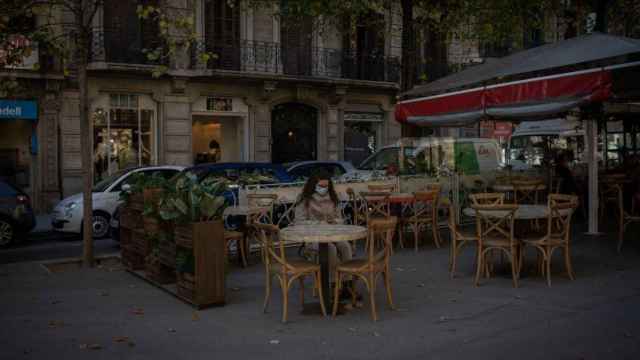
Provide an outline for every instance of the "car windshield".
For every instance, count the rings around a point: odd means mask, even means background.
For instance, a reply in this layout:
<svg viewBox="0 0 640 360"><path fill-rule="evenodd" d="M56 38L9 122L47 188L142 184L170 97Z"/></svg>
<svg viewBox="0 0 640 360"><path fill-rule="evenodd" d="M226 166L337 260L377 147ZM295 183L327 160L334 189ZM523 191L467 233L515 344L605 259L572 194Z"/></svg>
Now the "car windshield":
<svg viewBox="0 0 640 360"><path fill-rule="evenodd" d="M130 171L132 170L130 169L124 169L119 171L118 171L96 183L93 188L93 192L103 192L118 179L125 174Z"/></svg>

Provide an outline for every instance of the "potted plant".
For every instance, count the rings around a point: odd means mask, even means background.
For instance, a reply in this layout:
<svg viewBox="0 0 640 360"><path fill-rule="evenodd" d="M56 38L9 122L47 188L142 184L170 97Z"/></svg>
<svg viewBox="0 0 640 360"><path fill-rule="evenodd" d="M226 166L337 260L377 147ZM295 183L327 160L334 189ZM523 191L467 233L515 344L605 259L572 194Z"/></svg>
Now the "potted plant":
<svg viewBox="0 0 640 360"><path fill-rule="evenodd" d="M177 248L176 262L179 294L188 300L200 306L224 303L225 253L224 227L222 217L227 204L223 195L227 188L227 182L220 178L211 176L201 180L193 173L187 173L176 180L171 191L161 198L158 209L160 216L165 220L174 222L174 237ZM184 262L194 265L185 267ZM179 291L193 288L193 291ZM184 260L193 258L193 262Z"/></svg>

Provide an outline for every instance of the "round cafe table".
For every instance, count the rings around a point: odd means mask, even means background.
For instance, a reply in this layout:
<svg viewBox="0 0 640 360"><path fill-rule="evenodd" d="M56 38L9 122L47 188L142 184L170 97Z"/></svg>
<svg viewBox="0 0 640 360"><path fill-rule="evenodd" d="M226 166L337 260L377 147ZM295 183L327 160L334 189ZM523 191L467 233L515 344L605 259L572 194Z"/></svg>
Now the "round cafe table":
<svg viewBox="0 0 640 360"><path fill-rule="evenodd" d="M512 184L495 184L491 187L494 191L499 192L513 192L514 190L514 185ZM532 190L537 188L538 191L543 191L547 189L546 185L542 184L544 185L530 186L522 186L523 189L530 189Z"/></svg>
<svg viewBox="0 0 640 360"><path fill-rule="evenodd" d="M542 219L547 218L549 214L547 205L524 205L519 205L514 215L514 219L519 220L529 220ZM501 210L480 210L484 214L494 214L497 216L502 216L506 215L509 211ZM476 213L475 209L469 207L462 210L465 215L471 217L475 217ZM560 214L570 211L570 209L565 210L559 210Z"/></svg>
<svg viewBox="0 0 640 360"><path fill-rule="evenodd" d="M318 243L319 253L319 260L321 268L323 300L327 309L332 309L332 294L329 281L330 275L328 248L330 243L350 241L362 239L367 236L367 228L361 226L336 224L305 224L290 226L281 230L280 233L281 240L309 243Z"/></svg>

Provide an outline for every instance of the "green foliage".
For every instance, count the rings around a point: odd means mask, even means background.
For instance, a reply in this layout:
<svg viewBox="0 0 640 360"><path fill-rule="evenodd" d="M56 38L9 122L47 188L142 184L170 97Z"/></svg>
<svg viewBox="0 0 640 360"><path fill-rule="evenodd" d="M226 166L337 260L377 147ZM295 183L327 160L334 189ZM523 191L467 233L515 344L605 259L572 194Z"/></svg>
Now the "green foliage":
<svg viewBox="0 0 640 360"><path fill-rule="evenodd" d="M159 206L159 214L163 220L170 221L174 221L183 223L209 221L221 219L227 204L223 195L228 188L228 184L226 180L212 175L201 180L193 173L187 173L178 177L172 184L161 199Z"/></svg>

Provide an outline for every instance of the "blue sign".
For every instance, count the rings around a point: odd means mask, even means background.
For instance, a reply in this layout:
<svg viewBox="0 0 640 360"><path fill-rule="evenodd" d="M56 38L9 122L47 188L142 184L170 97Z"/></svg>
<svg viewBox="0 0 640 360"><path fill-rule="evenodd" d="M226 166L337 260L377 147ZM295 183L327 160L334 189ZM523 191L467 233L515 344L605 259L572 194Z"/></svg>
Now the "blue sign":
<svg viewBox="0 0 640 360"><path fill-rule="evenodd" d="M38 116L37 103L36 101L12 100L0 100L0 119L22 119L37 120Z"/></svg>

